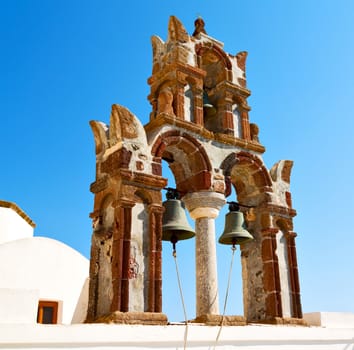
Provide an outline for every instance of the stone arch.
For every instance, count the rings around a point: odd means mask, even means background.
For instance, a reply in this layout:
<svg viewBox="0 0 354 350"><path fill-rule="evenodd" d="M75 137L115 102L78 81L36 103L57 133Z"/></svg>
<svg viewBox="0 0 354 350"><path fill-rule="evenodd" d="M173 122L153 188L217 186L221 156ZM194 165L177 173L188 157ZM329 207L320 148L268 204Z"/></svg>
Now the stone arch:
<svg viewBox="0 0 354 350"><path fill-rule="evenodd" d="M208 98L215 107L217 103L215 96L210 95L210 91L216 87L219 84L226 81L232 81L232 64L230 59L227 55L222 49L217 46L203 45L196 45L196 53L198 57L198 67L202 69L205 73L203 80L203 87L204 93L208 95Z"/></svg>
<svg viewBox="0 0 354 350"><path fill-rule="evenodd" d="M225 69L230 70L232 69L232 64L230 59L226 53L219 47L215 45L211 46L212 45L208 45L198 44L200 45L196 45L196 49L195 50L197 55L199 59L199 67L203 66L203 57L206 58L209 56L209 58L215 57L215 60L218 60Z"/></svg>
<svg viewBox="0 0 354 350"><path fill-rule="evenodd" d="M211 174L212 168L210 160L204 148L197 139L187 133L177 130L171 130L159 135L152 148L152 154L158 161L165 160L168 164L175 178L177 189L182 195L188 192L191 192L210 189L211 185Z"/></svg>
<svg viewBox="0 0 354 350"><path fill-rule="evenodd" d="M272 192L272 182L268 171L261 160L261 159L256 156L246 152L241 151L241 152L231 154L222 162L221 167L223 170L227 182L228 193L225 194L230 195L230 187L231 183L235 187L238 198L239 201L246 205L256 205L260 203L265 192Z"/></svg>
<svg viewBox="0 0 354 350"><path fill-rule="evenodd" d="M151 204L153 200L152 201L152 197L149 191L145 189L140 189L140 188L135 191L134 195L136 198L135 202L139 202L139 201L146 204Z"/></svg>
<svg viewBox="0 0 354 350"><path fill-rule="evenodd" d="M232 94L226 88L227 83L232 83L233 76L232 69L232 64L229 56L217 45L204 43L195 46L198 59L198 67L204 72L203 83L203 107L203 124L206 129L215 133L234 134L234 123L232 109Z"/></svg>
<svg viewBox="0 0 354 350"><path fill-rule="evenodd" d="M279 218L275 220L276 226L283 232L287 234L288 232L292 231L293 227L293 224L291 219Z"/></svg>
<svg viewBox="0 0 354 350"><path fill-rule="evenodd" d="M235 188L238 203L248 206L253 206L252 210L244 207L240 207L244 214L247 229L252 235L254 239L240 247L241 251L243 298L244 316L249 321L261 320L266 317L269 312L267 303L265 290L267 287L268 280L272 282L274 279L273 273L277 268L276 263L270 267L264 268L263 258L268 259L267 250L263 243L264 237L263 226L268 227L267 223L263 224L263 205L269 201L268 192L272 192L272 182L268 171L260 158L250 153L240 151L228 155L221 164L221 168L224 173L228 191L227 195L231 194L231 185ZM273 260L273 243L271 237L267 242L269 245L269 255Z"/></svg>

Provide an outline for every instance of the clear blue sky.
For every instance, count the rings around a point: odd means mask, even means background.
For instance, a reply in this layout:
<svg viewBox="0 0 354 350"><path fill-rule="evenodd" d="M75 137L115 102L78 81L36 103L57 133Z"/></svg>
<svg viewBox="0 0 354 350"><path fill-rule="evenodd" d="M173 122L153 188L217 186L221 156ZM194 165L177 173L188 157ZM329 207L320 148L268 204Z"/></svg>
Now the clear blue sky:
<svg viewBox="0 0 354 350"><path fill-rule="evenodd" d="M353 159L354 47L354 2L350 0L291 0L247 1L225 0L136 1L82 0L0 0L0 160L0 199L16 202L37 224L35 234L61 240L89 257L91 233L91 222L88 216L93 207L93 196L88 189L95 176L95 157L93 136L88 123L92 118L109 123L110 105L117 103L127 106L145 125L150 111L147 79L151 74L152 62L151 35L157 35L166 40L169 15L176 15L191 34L195 18L200 15L204 18L208 34L224 42L226 51L235 54L240 51L248 50L247 69L248 88L253 92L248 102L252 108L249 118L260 126L260 140L267 149L263 159L269 169L279 159L294 159L291 190L297 215L295 225L303 307L304 311L354 311L354 232L352 219L354 215ZM194 241L185 241L178 246L180 269L189 318L195 317L194 284ZM164 245L164 310L171 320L183 320L169 245ZM228 247L218 247L220 304L222 308L230 259ZM239 259L236 260L228 314L240 313L241 307ZM218 236L223 229L222 219L217 225Z"/></svg>

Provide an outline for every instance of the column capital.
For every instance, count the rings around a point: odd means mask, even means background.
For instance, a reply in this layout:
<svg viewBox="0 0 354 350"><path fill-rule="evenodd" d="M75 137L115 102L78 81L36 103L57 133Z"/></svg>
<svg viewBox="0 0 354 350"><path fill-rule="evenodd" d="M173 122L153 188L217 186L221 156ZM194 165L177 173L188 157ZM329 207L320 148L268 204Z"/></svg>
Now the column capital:
<svg viewBox="0 0 354 350"><path fill-rule="evenodd" d="M261 231L264 236L268 236L267 235L271 236L275 236L279 231L279 229L278 228L268 227L261 230Z"/></svg>
<svg viewBox="0 0 354 350"><path fill-rule="evenodd" d="M295 238L297 237L297 233L293 231L289 231L284 233L286 237Z"/></svg>
<svg viewBox="0 0 354 350"><path fill-rule="evenodd" d="M186 206L189 212L192 219L207 218L215 218L218 216L219 212L222 207L226 202L225 196L223 194L215 192L202 191L200 192L195 192L186 194L182 199Z"/></svg>
<svg viewBox="0 0 354 350"><path fill-rule="evenodd" d="M116 208L120 207L125 208L131 208L135 206L136 204L135 202L127 198L119 198L113 202L113 207Z"/></svg>
<svg viewBox="0 0 354 350"><path fill-rule="evenodd" d="M165 209L162 205L154 203L152 203L148 205L148 210L153 213L162 213L166 210Z"/></svg>

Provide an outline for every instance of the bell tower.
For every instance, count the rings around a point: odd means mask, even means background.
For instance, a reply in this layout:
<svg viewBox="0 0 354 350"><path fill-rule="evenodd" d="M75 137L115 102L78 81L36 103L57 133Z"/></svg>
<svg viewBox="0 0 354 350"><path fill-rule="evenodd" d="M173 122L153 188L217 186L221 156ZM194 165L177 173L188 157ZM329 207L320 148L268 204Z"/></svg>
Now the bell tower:
<svg viewBox="0 0 354 350"><path fill-rule="evenodd" d="M264 148L258 144L258 127L254 124L250 124L248 115L250 108L247 103L247 98L251 93L246 87L245 65L246 65L247 52L243 51L235 55L226 54L223 50L223 43L207 35L204 26L204 19L198 18L195 22L195 32L190 36L176 17L171 17L169 24L169 34L167 43L164 43L158 36L152 36L153 56L153 74L148 81L151 87L149 99L153 109L150 116L150 122L164 114L167 121L169 117L174 117L178 120L191 122L208 134L214 134L229 140L243 140L243 146L247 142L255 143L250 147L255 148L260 152L264 152Z"/></svg>
<svg viewBox="0 0 354 350"><path fill-rule="evenodd" d="M189 35L181 22L173 15L169 21L167 42L156 36L152 36L153 58L152 76L147 80L150 87L149 101L152 107L149 122L143 127L135 116L122 106L113 105L109 126L97 121L91 122L96 145L96 180L90 187L95 196L94 209L91 215L93 220L88 321L164 324L168 321L162 310L161 271L163 264L161 257L164 208L160 191L168 184L162 173L162 161L167 162L175 179L176 191L195 222L196 305L195 321L218 325L220 318L217 272L216 235L215 220L233 190L237 197L247 228L241 247L244 314L237 318L229 318L231 324L254 322L302 324L302 317L293 218L297 214L292 205L290 189L291 160L278 161L269 171L261 158L266 148L260 143L258 126L250 121L247 99L250 95L246 80L246 64L247 52L243 51L234 55L224 52L223 43L207 35L203 18L196 19L194 33ZM221 241L227 244L233 240L227 234ZM237 219L241 214L233 214Z"/></svg>

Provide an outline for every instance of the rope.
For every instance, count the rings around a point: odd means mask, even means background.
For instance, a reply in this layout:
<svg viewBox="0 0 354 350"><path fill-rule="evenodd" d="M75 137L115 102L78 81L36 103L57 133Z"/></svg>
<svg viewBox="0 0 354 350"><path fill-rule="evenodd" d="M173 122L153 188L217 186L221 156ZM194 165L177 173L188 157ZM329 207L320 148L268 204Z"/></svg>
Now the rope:
<svg viewBox="0 0 354 350"><path fill-rule="evenodd" d="M185 304L184 301L182 290L180 278L177 261L177 256L175 248L173 251L173 255L175 263L177 277L180 295L183 308L184 315L186 327L185 326L184 341L184 350L186 349L187 342L188 328L188 322Z"/></svg>
<svg viewBox="0 0 354 350"><path fill-rule="evenodd" d="M232 255L229 273L228 277L228 281L225 298L223 311L222 318L220 323L220 327L215 341L213 349L215 350L216 347L219 340L220 335L223 327L226 310L227 302L229 293L231 278L233 264L235 252L236 250L236 248L234 244L231 249L232 249Z"/></svg>

